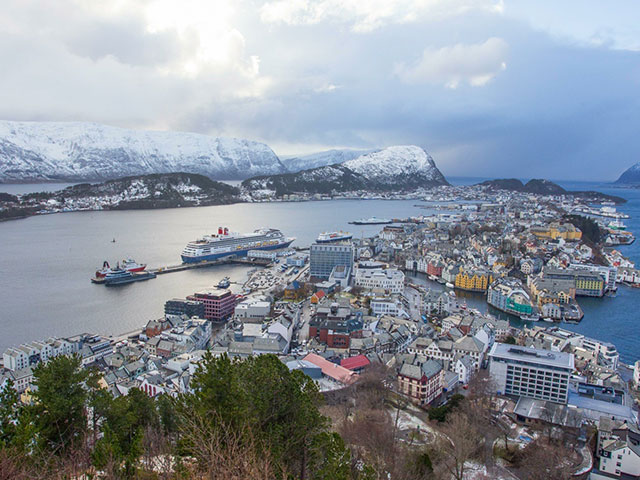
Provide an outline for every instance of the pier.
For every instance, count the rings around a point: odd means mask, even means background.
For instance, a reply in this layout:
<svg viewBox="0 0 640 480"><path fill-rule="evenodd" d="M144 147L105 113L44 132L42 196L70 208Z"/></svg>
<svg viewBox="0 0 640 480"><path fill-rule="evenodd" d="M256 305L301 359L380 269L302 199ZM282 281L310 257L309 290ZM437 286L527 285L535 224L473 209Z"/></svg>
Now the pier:
<svg viewBox="0 0 640 480"><path fill-rule="evenodd" d="M271 262L270 260L257 258L253 259L243 257L241 258L223 258L215 260L205 261L194 263L184 263L177 265L160 267L153 269L148 269L148 271L156 274L157 275L170 273L194 269L210 267L229 264L235 264L267 267Z"/></svg>

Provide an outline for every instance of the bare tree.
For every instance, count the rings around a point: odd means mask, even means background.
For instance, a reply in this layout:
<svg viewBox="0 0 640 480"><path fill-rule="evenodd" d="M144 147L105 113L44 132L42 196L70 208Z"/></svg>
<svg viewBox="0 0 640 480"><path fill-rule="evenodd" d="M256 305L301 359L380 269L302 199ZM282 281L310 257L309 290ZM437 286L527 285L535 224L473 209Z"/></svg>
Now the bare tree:
<svg viewBox="0 0 640 480"><path fill-rule="evenodd" d="M561 445L547 445L540 441L536 441L529 444L522 453L522 459L519 471L519 477L523 480L565 480L571 477L574 470L574 465L571 459L575 456L575 453Z"/></svg>
<svg viewBox="0 0 640 480"><path fill-rule="evenodd" d="M195 462L187 462L186 468L193 479L226 480L269 480L275 477L276 473L285 478L286 472L277 472L266 449L259 449L252 433L247 428L241 431L231 428L219 419L205 419L194 411L188 416L184 416L180 424L181 439L188 448Z"/></svg>
<svg viewBox="0 0 640 480"><path fill-rule="evenodd" d="M441 430L441 436L437 443L434 470L443 478L453 478L456 480L463 480L465 474L466 464L477 452L480 445L481 437L473 424L465 413L461 412L452 412Z"/></svg>

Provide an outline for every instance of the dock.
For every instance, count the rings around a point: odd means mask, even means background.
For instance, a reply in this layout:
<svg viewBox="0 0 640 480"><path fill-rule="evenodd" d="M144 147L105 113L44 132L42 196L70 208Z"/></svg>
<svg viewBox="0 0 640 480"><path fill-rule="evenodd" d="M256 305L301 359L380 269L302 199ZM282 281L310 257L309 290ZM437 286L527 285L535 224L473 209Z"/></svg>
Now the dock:
<svg viewBox="0 0 640 480"><path fill-rule="evenodd" d="M267 259L262 259L258 258L252 259L243 257L239 258L223 258L215 260L203 261L196 263L184 263L177 265L161 267L147 270L158 275L163 274L177 272L194 269L211 267L221 265L234 264L265 267L272 263Z"/></svg>

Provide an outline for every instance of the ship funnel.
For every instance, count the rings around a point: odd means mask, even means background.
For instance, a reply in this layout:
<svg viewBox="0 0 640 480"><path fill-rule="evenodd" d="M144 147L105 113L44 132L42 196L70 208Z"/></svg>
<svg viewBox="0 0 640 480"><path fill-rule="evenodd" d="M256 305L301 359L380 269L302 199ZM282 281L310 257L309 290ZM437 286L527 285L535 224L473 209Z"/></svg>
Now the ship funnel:
<svg viewBox="0 0 640 480"><path fill-rule="evenodd" d="M224 235L228 235L229 234L229 230L226 226L224 229Z"/></svg>
<svg viewBox="0 0 640 480"><path fill-rule="evenodd" d="M218 233L220 236L223 232L223 231L222 227L218 227Z"/></svg>

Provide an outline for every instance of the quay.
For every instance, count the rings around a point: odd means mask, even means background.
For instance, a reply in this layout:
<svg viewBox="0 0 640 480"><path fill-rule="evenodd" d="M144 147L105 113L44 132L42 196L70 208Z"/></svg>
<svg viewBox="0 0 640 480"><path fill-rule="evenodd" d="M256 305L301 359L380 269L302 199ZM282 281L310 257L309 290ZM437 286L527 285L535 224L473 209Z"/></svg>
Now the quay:
<svg viewBox="0 0 640 480"><path fill-rule="evenodd" d="M161 267L147 270L157 275L182 271L228 264L237 264L244 265L261 266L265 267L271 264L271 260L258 258L251 259L243 257L236 257L230 258L230 257L213 260L203 261L196 263L183 263L178 265Z"/></svg>

